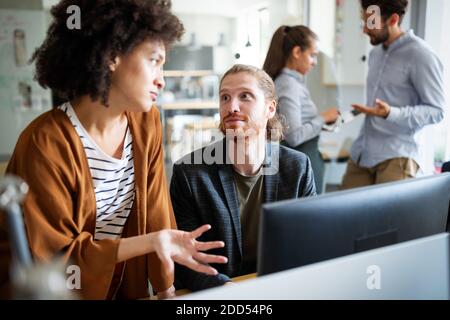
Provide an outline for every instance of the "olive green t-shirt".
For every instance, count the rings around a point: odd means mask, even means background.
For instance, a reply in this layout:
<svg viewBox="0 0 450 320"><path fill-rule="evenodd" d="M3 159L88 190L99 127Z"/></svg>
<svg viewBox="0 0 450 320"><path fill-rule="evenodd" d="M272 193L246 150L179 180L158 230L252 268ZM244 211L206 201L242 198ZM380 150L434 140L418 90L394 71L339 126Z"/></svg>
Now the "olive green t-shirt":
<svg viewBox="0 0 450 320"><path fill-rule="evenodd" d="M233 170L240 208L241 231L242 237L243 263L242 274L248 274L256 272L257 250L258 237L259 219L261 206L263 202L263 175L260 173L254 176L247 177L240 174Z"/></svg>

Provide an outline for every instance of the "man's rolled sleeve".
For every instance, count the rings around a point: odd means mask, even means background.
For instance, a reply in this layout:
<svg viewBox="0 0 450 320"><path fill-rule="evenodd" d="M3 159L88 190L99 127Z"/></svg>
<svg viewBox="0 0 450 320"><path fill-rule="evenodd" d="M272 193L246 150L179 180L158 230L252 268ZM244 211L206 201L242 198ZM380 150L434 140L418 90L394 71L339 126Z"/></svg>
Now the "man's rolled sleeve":
<svg viewBox="0 0 450 320"><path fill-rule="evenodd" d="M397 123L400 117L401 113L401 112L400 108L392 106L391 106L389 115L387 116L386 120L389 122L393 123Z"/></svg>

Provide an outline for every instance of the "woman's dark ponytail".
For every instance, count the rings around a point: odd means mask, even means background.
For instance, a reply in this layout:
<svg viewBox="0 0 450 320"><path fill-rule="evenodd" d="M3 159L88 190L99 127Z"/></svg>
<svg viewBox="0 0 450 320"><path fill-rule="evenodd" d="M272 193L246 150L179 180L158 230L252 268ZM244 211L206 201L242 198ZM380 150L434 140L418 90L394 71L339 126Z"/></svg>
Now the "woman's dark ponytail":
<svg viewBox="0 0 450 320"><path fill-rule="evenodd" d="M285 66L293 48L299 46L303 52L304 51L311 47L311 40L317 40L318 38L316 34L312 30L305 26L294 26L292 27L283 25L276 30L272 38L263 68L274 80Z"/></svg>

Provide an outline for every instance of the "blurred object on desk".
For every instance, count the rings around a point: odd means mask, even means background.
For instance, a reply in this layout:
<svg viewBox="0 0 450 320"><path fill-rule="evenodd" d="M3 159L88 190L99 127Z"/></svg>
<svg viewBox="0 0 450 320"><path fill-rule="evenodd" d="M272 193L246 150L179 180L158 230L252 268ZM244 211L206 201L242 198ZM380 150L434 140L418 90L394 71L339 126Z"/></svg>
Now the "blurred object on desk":
<svg viewBox="0 0 450 320"><path fill-rule="evenodd" d="M16 176L11 175L7 175L0 179L0 213L5 214L6 218L7 231L9 240L6 244L9 248L11 253L9 257L5 257L8 261L10 278L8 280L11 285L12 292L10 292L12 299L27 300L37 300L76 299L77 295L72 289L80 289L78 280L81 276L78 267L78 276L75 275L77 284L72 288L66 280L66 270L67 266L62 257L58 258L53 257L53 260L44 262L35 262L30 249L28 240L21 206L28 193L29 189L28 185L23 180Z"/></svg>
<svg viewBox="0 0 450 320"><path fill-rule="evenodd" d="M4 175L5 174L8 163L9 162L0 162L0 177Z"/></svg>

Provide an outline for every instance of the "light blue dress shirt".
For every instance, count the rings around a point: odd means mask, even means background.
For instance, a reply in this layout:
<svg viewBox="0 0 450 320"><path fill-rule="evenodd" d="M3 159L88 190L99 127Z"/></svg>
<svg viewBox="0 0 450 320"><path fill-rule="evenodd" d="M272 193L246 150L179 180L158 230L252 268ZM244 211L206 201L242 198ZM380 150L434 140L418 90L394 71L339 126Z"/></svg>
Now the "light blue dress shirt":
<svg viewBox="0 0 450 320"><path fill-rule="evenodd" d="M318 111L314 103L311 99L309 91L306 86L305 79L299 72L286 68L284 68L275 80L275 84L278 100L278 111L285 119L288 128L285 136L285 140L289 146L294 148L320 135L320 133L324 124L324 120Z"/></svg>
<svg viewBox="0 0 450 320"><path fill-rule="evenodd" d="M371 51L369 59L369 68L367 80L367 106L375 106L375 100L380 99L386 102L392 107L387 119L367 115L359 136L353 145L351 151L352 160L361 167L371 168L382 162L390 159L403 157L415 160L419 166L423 166L419 151L422 130L425 126L438 123L443 119L445 103L443 80L443 65L437 56L427 44L410 30L389 46L387 50L381 45Z"/></svg>

